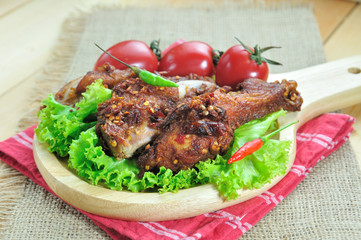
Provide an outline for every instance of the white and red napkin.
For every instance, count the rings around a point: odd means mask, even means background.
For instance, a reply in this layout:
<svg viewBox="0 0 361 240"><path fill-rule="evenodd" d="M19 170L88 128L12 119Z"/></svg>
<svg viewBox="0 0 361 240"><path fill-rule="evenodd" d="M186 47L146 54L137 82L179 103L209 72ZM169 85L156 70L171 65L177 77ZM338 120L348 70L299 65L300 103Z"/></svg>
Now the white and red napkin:
<svg viewBox="0 0 361 240"><path fill-rule="evenodd" d="M126 221L106 218L92 214L79 210L105 231L114 239L177 239L225 239L229 240L238 238L247 231L278 204L300 183L316 164L319 161L324 159L334 151L338 149L349 137L353 129L352 125L356 121L353 117L342 114L324 114L304 124L297 132L297 150L295 162L289 173L276 185L272 188L256 197L247 201L221 210L200 215L195 217L178 220L155 222L146 222ZM18 134L0 143L0 159L19 171L50 192L54 194L45 182L38 170L33 157L32 143L33 139L35 125Z"/></svg>

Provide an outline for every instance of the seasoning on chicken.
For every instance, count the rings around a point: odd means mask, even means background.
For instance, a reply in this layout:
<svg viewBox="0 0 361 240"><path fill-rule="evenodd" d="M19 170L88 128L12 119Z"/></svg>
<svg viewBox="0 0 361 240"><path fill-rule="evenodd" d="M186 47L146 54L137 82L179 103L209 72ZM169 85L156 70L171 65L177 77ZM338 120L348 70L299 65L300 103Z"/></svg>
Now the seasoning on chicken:
<svg viewBox="0 0 361 240"><path fill-rule="evenodd" d="M221 89L185 100L168 116L163 126L162 132L152 144L146 146L144 152L138 157L137 164L141 170L141 174L150 170L156 171L159 167L163 166L176 172L180 170L190 168L200 161L215 158L217 154L224 154L229 148L233 138L233 133L236 128L249 121L263 117L268 114L282 109L289 111L299 111L302 104L302 99L296 88L298 84L294 81L286 81L270 83L255 79L249 79L242 82L240 91L236 92L231 92Z"/></svg>
<svg viewBox="0 0 361 240"><path fill-rule="evenodd" d="M145 83L138 78L132 78L124 79L113 88L113 94L111 98L98 106L97 120L97 134L102 139L103 147L110 151L117 159L129 158L133 156L139 148L146 145L161 133L160 125L166 117L177 105L182 99L187 98L216 90L217 86L212 83L212 79L207 77L199 77L195 75L185 77L179 77L167 78L178 83L179 87L165 87L153 86Z"/></svg>

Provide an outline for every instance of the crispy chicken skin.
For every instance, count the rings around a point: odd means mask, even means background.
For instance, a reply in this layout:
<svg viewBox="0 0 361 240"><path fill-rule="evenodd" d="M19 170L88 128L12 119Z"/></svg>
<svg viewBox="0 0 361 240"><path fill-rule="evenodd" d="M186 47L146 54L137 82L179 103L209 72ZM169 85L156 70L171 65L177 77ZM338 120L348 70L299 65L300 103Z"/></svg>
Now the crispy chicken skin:
<svg viewBox="0 0 361 240"><path fill-rule="evenodd" d="M179 83L179 88L153 86L145 83L138 78L131 78L125 79L113 87L113 94L111 98L98 106L97 120L97 134L101 137L104 147L110 151L115 157L119 159L132 157L139 148L147 144L161 133L160 125L166 117L177 105L183 99L213 91L218 87L211 82L211 78L193 76L168 78ZM195 80L187 80L200 78L203 81Z"/></svg>
<svg viewBox="0 0 361 240"><path fill-rule="evenodd" d="M270 83L255 79L248 79L240 84L240 90L236 92L230 91L230 87L220 88L215 85L213 79L209 77L200 77L194 74L184 77L165 77L179 84L179 88L153 86L145 83L141 80L129 69L119 70L108 64L95 71L90 71L86 75L67 84L56 93L55 97L58 102L68 105L73 105L81 99L81 95L91 83L100 78L105 86L113 90L112 98L98 106L96 130L107 153L114 155L117 159L128 158L139 155L136 161L141 170L141 175L145 171L155 171L163 166L176 172L182 169L192 168L197 162L213 158L218 154L224 154L228 149L233 139L233 133L236 128L245 123L282 109L289 111L299 111L302 104L302 98L296 89L298 84L294 81L286 81Z"/></svg>
<svg viewBox="0 0 361 240"><path fill-rule="evenodd" d="M249 79L242 82L240 91L236 92L229 92L223 89L219 89L211 93L206 93L202 95L187 99L176 108L167 118L162 127L162 134L158 136L151 146L147 145L137 161L138 166L141 168L141 174L150 170L156 171L159 167L163 166L176 172L180 170L190 168L200 161L204 161L210 158L214 158L218 154L224 154L228 149L233 138L233 131L241 125L252 120L263 117L268 114L279 110L282 108L288 111L299 111L302 104L302 99L296 89L297 85L296 81L286 81L271 83L266 82L256 79Z"/></svg>
<svg viewBox="0 0 361 240"><path fill-rule="evenodd" d="M76 92L78 95L86 91L86 87L98 79L102 79L103 80L103 84L107 86L109 89L113 89L114 86L125 79L132 78L136 77L136 75L132 70L128 68L123 70L116 69L114 66L107 64L103 65L105 66L99 67L97 71L91 71L86 74L81 80L76 88Z"/></svg>
<svg viewBox="0 0 361 240"><path fill-rule="evenodd" d="M117 69L113 66L106 63L104 66L100 67L95 71L91 71L87 72L84 76L76 79L68 83L61 88L55 95L55 99L60 103L67 105L73 105L81 99L81 94L86 91L86 87L98 79L103 79L103 85L110 89L112 89L119 83L123 81L127 81L128 79L137 78L137 76L133 71L129 69L121 70ZM200 83L199 81L211 83L214 82L212 78L199 76L195 74L191 74L184 77L166 77L166 78L175 82L180 82L192 80L194 82L187 84L183 84L182 92L179 94L182 98L185 97L193 96L194 92L190 89L195 89L200 88ZM186 89L187 86L190 90ZM161 75L160 73L157 74Z"/></svg>
<svg viewBox="0 0 361 240"><path fill-rule="evenodd" d="M79 101L82 93L86 91L86 87L98 79L102 79L104 85L111 89L118 83L126 79L132 78L136 77L135 73L129 69L121 70L117 69L113 66L106 63L103 67L99 67L97 71L90 71L86 73L83 77L76 79L70 82L61 88L55 95L55 99L59 102L66 105L72 105Z"/></svg>
<svg viewBox="0 0 361 240"><path fill-rule="evenodd" d="M160 133L159 124L177 104L182 99L187 98L207 92L213 91L218 87L213 83L213 79L209 77L203 77L193 74L183 77L165 77L168 79L178 83L179 88L168 88L149 85L145 83L130 69L122 70L117 69L106 63L103 67L99 67L97 71L90 71L84 76L68 83L56 93L55 98L58 102L67 105L73 105L80 100L84 91L86 91L86 87L98 79L102 79L104 86L113 90L112 98L99 106L97 117L98 119L97 128L97 132L106 150L119 159L132 157L138 148L150 142L154 137Z"/></svg>

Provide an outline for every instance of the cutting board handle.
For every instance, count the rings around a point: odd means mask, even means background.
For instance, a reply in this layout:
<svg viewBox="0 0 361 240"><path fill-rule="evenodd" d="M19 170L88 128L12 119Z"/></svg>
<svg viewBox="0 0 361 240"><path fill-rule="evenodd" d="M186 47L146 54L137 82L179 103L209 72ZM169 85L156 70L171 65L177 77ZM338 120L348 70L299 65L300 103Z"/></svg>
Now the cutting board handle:
<svg viewBox="0 0 361 240"><path fill-rule="evenodd" d="M299 115L300 121L305 122L323 113L333 111L354 105L361 102L361 55L355 56L335 61L326 63L303 69L281 74L271 74L270 79L271 81L285 79L290 80L292 79L298 81L298 88L304 100L302 109Z"/></svg>

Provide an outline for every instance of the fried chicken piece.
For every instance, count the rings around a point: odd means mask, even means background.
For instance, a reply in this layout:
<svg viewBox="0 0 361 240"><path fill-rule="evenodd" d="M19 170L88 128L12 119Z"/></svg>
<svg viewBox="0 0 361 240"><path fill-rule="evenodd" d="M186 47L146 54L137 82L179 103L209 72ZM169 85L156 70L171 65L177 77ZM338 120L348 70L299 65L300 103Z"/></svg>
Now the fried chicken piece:
<svg viewBox="0 0 361 240"><path fill-rule="evenodd" d="M268 114L283 109L289 111L299 111L302 104L302 99L296 89L297 85L296 81L286 81L271 83L256 79L249 79L242 82L240 91L236 92L231 92L221 89L188 99L179 105L168 117L163 126L162 134L153 142L152 146L148 146L138 159L137 164L141 169L141 174L150 170L156 171L159 167L163 166L176 172L180 170L190 168L200 161L215 158L217 154L225 154L232 142L234 130L246 122L263 117Z"/></svg>
<svg viewBox="0 0 361 240"><path fill-rule="evenodd" d="M163 87L148 85L138 78L133 78L125 79L114 87L112 97L98 107L97 120L97 134L102 138L103 146L107 149L118 159L128 158L133 156L138 149L152 141L155 137L161 133L160 124L182 99L187 98L207 92L214 91L217 87L210 78L192 75L187 77L174 77L169 79L178 82L179 87ZM197 78L202 80L187 80Z"/></svg>
<svg viewBox="0 0 361 240"><path fill-rule="evenodd" d="M90 71L86 73L83 77L76 79L68 83L59 90L55 95L55 99L59 102L66 105L73 105L81 99L81 94L86 91L86 87L98 79L103 79L103 85L108 87L109 89L113 89L114 86L123 80L136 77L136 75L133 71L129 69L121 70L117 69L113 66L108 64L103 65L105 66L99 67L97 71Z"/></svg>
<svg viewBox="0 0 361 240"><path fill-rule="evenodd" d="M137 75L130 69L121 70L117 69L113 66L106 63L104 66L100 67L95 71L91 71L87 72L84 76L76 79L68 83L61 88L55 95L55 99L60 103L66 105L73 105L80 100L82 96L81 94L86 91L86 87L88 86L98 79L103 79L103 85L110 89L113 89L115 85L123 81L133 78L137 78ZM183 86L180 90L179 96L182 98L187 97L186 94L192 96L193 92L187 90L190 89L196 90L194 89L200 88L200 86L204 81L209 83L214 82L212 78L199 76L195 74L191 74L184 77L173 76L175 77L166 77L166 78L175 82L181 82L191 80L193 82L181 83L182 87ZM160 73L157 74L161 75Z"/></svg>
<svg viewBox="0 0 361 240"><path fill-rule="evenodd" d="M64 105L72 106L73 105L80 100L80 94L79 96L76 92L76 88L82 78L78 78L76 79L71 81L64 85L54 96L56 101Z"/></svg>
<svg viewBox="0 0 361 240"><path fill-rule="evenodd" d="M134 78L138 76L129 68L122 70L117 69L113 66L108 64L108 63L103 66L99 67L97 71L91 71L86 74L81 80L78 85L76 89L76 92L78 95L86 91L86 87L98 79L102 79L103 81L103 85L106 85L109 89L113 89L114 86L125 79Z"/></svg>
<svg viewBox="0 0 361 240"><path fill-rule="evenodd" d="M84 76L70 82L60 89L55 95L55 99L60 103L71 106L81 100L82 94L90 84L98 79L102 79L103 85L110 89L114 90L112 98L99 106L98 117L97 132L101 139L105 148L114 154L118 158L131 157L137 149L152 140L155 135L160 134L158 124L176 105L182 99L201 94L208 91L213 91L217 88L212 78L208 77L202 77L195 74L191 74L185 77L165 77L168 79L178 83L179 88L169 88L152 86L147 84L140 80L134 72L130 69L122 70L117 69L109 64L105 64L96 71L90 71Z"/></svg>

